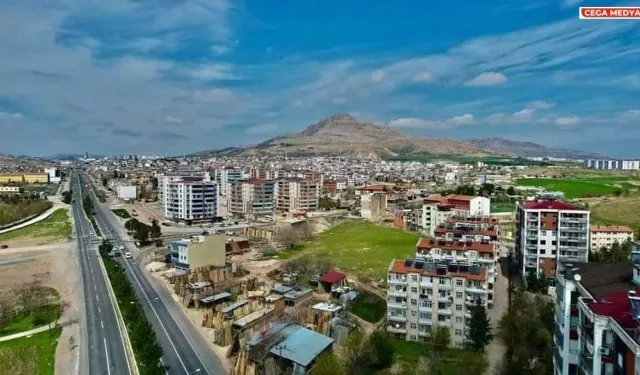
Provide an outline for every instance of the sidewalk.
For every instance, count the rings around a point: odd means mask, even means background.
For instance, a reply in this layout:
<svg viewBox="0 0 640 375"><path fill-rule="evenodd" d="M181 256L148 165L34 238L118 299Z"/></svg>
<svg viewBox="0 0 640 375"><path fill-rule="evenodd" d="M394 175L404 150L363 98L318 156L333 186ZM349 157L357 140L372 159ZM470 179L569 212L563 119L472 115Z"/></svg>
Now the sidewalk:
<svg viewBox="0 0 640 375"><path fill-rule="evenodd" d="M49 326L45 325L31 330L18 333L6 336L0 337L0 342L12 340L14 339L32 335L37 333L44 332L48 330L49 330Z"/></svg>

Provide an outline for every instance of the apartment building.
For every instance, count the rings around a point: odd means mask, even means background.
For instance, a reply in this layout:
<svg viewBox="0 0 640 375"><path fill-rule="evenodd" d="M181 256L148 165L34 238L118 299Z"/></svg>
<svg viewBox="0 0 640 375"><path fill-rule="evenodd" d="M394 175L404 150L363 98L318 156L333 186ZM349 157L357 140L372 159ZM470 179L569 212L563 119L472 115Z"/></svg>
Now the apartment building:
<svg viewBox="0 0 640 375"><path fill-rule="evenodd" d="M585 168L608 170L640 170L640 160L621 160L599 159L591 159L585 161Z"/></svg>
<svg viewBox="0 0 640 375"><path fill-rule="evenodd" d="M252 216L256 217L259 216L271 215L274 213L275 201L275 182L258 179L250 179L248 180L238 180L230 182L229 199L229 211L232 215L241 217Z"/></svg>
<svg viewBox="0 0 640 375"><path fill-rule="evenodd" d="M158 199L164 206L165 202L164 197L166 196L168 184L174 181L178 181L184 178L191 179L197 178L201 181L210 182L210 174L203 172L199 172L183 171L181 172L176 172L162 173L157 175L156 177L158 181Z"/></svg>
<svg viewBox="0 0 640 375"><path fill-rule="evenodd" d="M251 168L249 171L249 179L269 180L273 180L278 178L279 176L279 171L277 170L273 170L265 168Z"/></svg>
<svg viewBox="0 0 640 375"><path fill-rule="evenodd" d="M226 247L224 235L213 235L209 236L195 236L189 239L185 239L171 242L169 246L171 261L175 268L186 270L209 266L223 267L226 263Z"/></svg>
<svg viewBox="0 0 640 375"><path fill-rule="evenodd" d="M487 304L488 286L486 268L476 264L467 262L455 263L447 263L436 258L419 256L415 259L392 260L388 269L387 331L396 338L411 341L426 341L431 334L433 327L437 326L450 328L452 345L463 348L466 344L471 314L470 308L475 304Z"/></svg>
<svg viewBox="0 0 640 375"><path fill-rule="evenodd" d="M589 249L589 222L590 212L564 202L555 200L536 200L522 203L517 207L516 216L516 255L522 275L527 275L531 270L552 278L555 274L557 261L562 260L581 262L587 262Z"/></svg>
<svg viewBox="0 0 640 375"><path fill-rule="evenodd" d="M490 199L483 197L465 196L461 195L443 196L437 195L431 195L423 199L422 207L411 212L407 218L407 226L409 230L413 230L429 236L434 236L435 231L438 226L446 222L447 218L455 216L465 216L488 217L490 213Z"/></svg>
<svg viewBox="0 0 640 375"><path fill-rule="evenodd" d="M321 183L317 180L294 178L277 180L275 187L275 196L276 204L275 208L277 212L289 212L301 210L306 211L313 211L317 210L320 193L320 189Z"/></svg>
<svg viewBox="0 0 640 375"><path fill-rule="evenodd" d="M165 219L174 221L190 223L211 220L219 216L219 195L218 184L214 182L205 182L199 177L183 177L182 179L169 181L163 187L164 191L163 200Z"/></svg>
<svg viewBox="0 0 640 375"><path fill-rule="evenodd" d="M629 240L633 240L633 231L630 227L626 226L602 225L591 226L590 247L592 252L598 252L603 247L610 249L612 245L616 242L620 244Z"/></svg>
<svg viewBox="0 0 640 375"><path fill-rule="evenodd" d="M242 180L245 179L245 174L242 169L233 167L234 168L225 168L217 169L214 174L214 179L218 184L220 188L220 195L226 197L229 193L228 191L230 187L229 183L232 181Z"/></svg>
<svg viewBox="0 0 640 375"><path fill-rule="evenodd" d="M387 207L387 193L370 193L368 194L360 194L361 217L368 220L377 220L381 218L385 211Z"/></svg>
<svg viewBox="0 0 640 375"><path fill-rule="evenodd" d="M556 274L556 313L554 337L554 370L556 375L568 375L583 374L592 375L625 374L640 374L640 276L640 252L637 244L633 244L635 249L632 253L632 264L627 262L613 263L582 263L560 262Z"/></svg>

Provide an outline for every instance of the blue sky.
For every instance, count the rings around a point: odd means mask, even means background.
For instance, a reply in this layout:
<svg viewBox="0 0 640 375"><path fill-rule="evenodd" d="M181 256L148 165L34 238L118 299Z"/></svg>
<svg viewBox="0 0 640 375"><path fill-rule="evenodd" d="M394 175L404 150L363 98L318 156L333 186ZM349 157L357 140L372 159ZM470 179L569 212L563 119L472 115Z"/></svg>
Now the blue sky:
<svg viewBox="0 0 640 375"><path fill-rule="evenodd" d="M325 0L321 1L145 0L25 0L0 2L0 152L36 155L85 152L106 153L176 154L254 143L282 133L298 131L335 112L348 112L362 120L388 125L410 135L462 139L498 136L541 143L548 146L583 149L619 157L640 157L640 74L637 67L640 60L640 22L624 20L599 21L578 19L578 6L628 5L605 1L553 0L459 1L442 4L427 1Z"/></svg>

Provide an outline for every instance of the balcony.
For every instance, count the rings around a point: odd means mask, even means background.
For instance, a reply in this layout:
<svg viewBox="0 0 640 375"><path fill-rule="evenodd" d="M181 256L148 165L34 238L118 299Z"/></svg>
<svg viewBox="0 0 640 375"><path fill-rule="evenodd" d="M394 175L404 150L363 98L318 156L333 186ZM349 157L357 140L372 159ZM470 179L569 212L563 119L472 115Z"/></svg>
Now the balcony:
<svg viewBox="0 0 640 375"><path fill-rule="evenodd" d="M423 337L430 337L430 333L429 333L425 331L419 331L418 334L418 336Z"/></svg>
<svg viewBox="0 0 640 375"><path fill-rule="evenodd" d="M391 289L386 293L391 297L406 297L407 295L407 291L405 290L401 290Z"/></svg>
<svg viewBox="0 0 640 375"><path fill-rule="evenodd" d="M407 307L407 306L406 302L402 303L388 301L387 306L389 308L406 309Z"/></svg>
<svg viewBox="0 0 640 375"><path fill-rule="evenodd" d="M468 287L466 290L467 293L472 294L480 294L485 295L488 293L487 289L486 289L482 287L477 287L473 286L475 287Z"/></svg>
<svg viewBox="0 0 640 375"><path fill-rule="evenodd" d="M451 284L438 284L438 289L441 290L451 290L452 286Z"/></svg>
<svg viewBox="0 0 640 375"><path fill-rule="evenodd" d="M392 314L387 316L389 321L400 322L406 322L407 320L406 316L396 314Z"/></svg>
<svg viewBox="0 0 640 375"><path fill-rule="evenodd" d="M426 325L431 326L433 325L433 321L430 319L426 319L420 318L418 321L419 324L422 325Z"/></svg>
<svg viewBox="0 0 640 375"><path fill-rule="evenodd" d="M388 284L393 285L406 285L406 279L389 279L388 282Z"/></svg>
<svg viewBox="0 0 640 375"><path fill-rule="evenodd" d="M472 313L471 310L467 309L465 312L465 318L469 319L472 317Z"/></svg>
<svg viewBox="0 0 640 375"><path fill-rule="evenodd" d="M393 333L406 334L406 327L400 326L402 327L388 326L387 327L387 331Z"/></svg>
<svg viewBox="0 0 640 375"><path fill-rule="evenodd" d="M432 311L432 307L428 307L423 305L420 305L418 310L421 312L430 312Z"/></svg>
<svg viewBox="0 0 640 375"><path fill-rule="evenodd" d="M452 310L449 308L445 308L443 309L438 309L438 313L445 315L452 315Z"/></svg>
<svg viewBox="0 0 640 375"><path fill-rule="evenodd" d="M583 370L586 375L591 375L593 372L593 358L592 356L588 356L583 353L580 353L579 358L579 367Z"/></svg>

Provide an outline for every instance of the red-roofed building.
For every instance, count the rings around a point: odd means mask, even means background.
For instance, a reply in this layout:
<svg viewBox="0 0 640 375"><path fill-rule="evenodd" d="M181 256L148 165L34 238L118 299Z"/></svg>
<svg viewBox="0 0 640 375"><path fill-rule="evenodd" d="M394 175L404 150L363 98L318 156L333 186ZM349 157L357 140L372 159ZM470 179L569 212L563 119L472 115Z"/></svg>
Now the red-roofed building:
<svg viewBox="0 0 640 375"><path fill-rule="evenodd" d="M589 222L590 212L570 204L561 201L544 199L540 200L523 202L516 210L516 254L522 275L533 272L551 277L555 274L556 265L558 260L566 260L580 262L587 262L589 250Z"/></svg>
<svg viewBox="0 0 640 375"><path fill-rule="evenodd" d="M319 277L318 290L319 293L330 293L334 290L345 285L346 277L343 273L336 271L330 271Z"/></svg>
<svg viewBox="0 0 640 375"><path fill-rule="evenodd" d="M377 185L368 185L356 187L355 190L356 195L359 195L364 193L385 192L391 191L391 189L384 185L380 184L375 184Z"/></svg>
<svg viewBox="0 0 640 375"><path fill-rule="evenodd" d="M422 208L414 210L408 219L408 226L410 230L414 230L420 232L425 235L434 236L436 228L452 217L467 217L488 218L490 211L490 199L483 197L466 196L460 195L442 196L438 194L434 194L424 198Z"/></svg>

